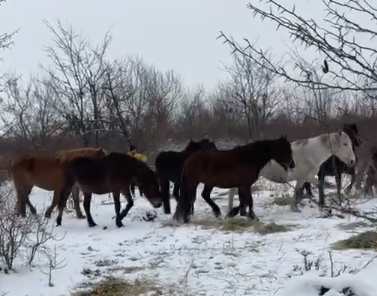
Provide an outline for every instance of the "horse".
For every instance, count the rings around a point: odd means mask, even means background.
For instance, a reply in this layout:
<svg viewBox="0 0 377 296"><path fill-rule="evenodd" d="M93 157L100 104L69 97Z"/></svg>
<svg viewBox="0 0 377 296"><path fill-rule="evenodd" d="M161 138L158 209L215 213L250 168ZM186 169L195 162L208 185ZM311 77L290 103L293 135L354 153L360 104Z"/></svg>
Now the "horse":
<svg viewBox="0 0 377 296"><path fill-rule="evenodd" d="M300 212L297 205L302 196L303 191L302 187L305 181L318 185L318 180L314 177L318 171L321 164L333 154L337 156L348 165L351 166L355 165L355 155L352 148L352 143L348 135L340 129L338 132L327 134L329 133L318 135L320 136L295 141L291 143L293 152L293 156L296 166L290 174L274 161L271 161L261 170L260 175L271 181L279 183L284 183L296 180L295 193L294 201L291 205L291 210L295 212ZM228 205L232 205L235 193L235 189L233 187L229 192L229 200ZM245 204L240 200L240 205L237 209L229 207L229 212L230 214L233 210L238 212L239 208L245 207Z"/></svg>
<svg viewBox="0 0 377 296"><path fill-rule="evenodd" d="M186 160L182 172L180 198L178 199L177 208L173 218L178 221L183 220L184 223L189 222L190 212L196 199L196 190L199 183L205 184L203 191L202 196L212 207L216 216L217 213L221 215L219 207L214 203L209 194L213 187L226 188L238 187L239 194L243 196L249 207L248 217L251 219L257 219L253 209L253 201L251 193L251 186L258 178L261 169L272 159L273 159L282 166L284 171L295 167L295 163L292 157L292 151L290 143L287 140L286 136L281 136L280 138L272 140L263 140L236 147L230 150L204 151L195 154Z"/></svg>
<svg viewBox="0 0 377 296"><path fill-rule="evenodd" d="M26 217L26 204L30 208L30 212L34 215L36 214L36 209L31 203L29 196L34 186L50 191L54 191L53 200L50 206L45 213L45 218L50 218L52 212L58 203L61 188L63 180L63 168L76 158L84 156L94 158L99 158L106 155L107 151L101 148L81 148L77 149L58 151L55 155L40 155L36 156L26 155L19 156L14 158L10 167L10 172L13 180L17 195L18 205L18 215ZM72 190L75 211L78 219L84 219L85 217L82 213L80 208L79 193L79 189L75 186Z"/></svg>
<svg viewBox="0 0 377 296"><path fill-rule="evenodd" d="M346 187L345 193L348 194L352 188L356 180L356 176L355 167L350 167L348 166L336 156L332 154L325 162L321 164L320 168L317 174L319 182L318 188L319 194L319 204L324 205L325 196L324 193L324 184L326 176L334 176L336 181L337 195L339 202L341 202L341 194L342 174L346 174L351 175L351 183ZM350 137L352 144L353 149L357 160L357 155L355 152L355 147L359 147L361 143L361 139L358 132L358 128L356 124L344 124L343 131ZM310 183L305 182L303 188L307 191L308 196L313 197Z"/></svg>
<svg viewBox="0 0 377 296"><path fill-rule="evenodd" d="M65 170L64 175L64 182L62 188L58 207L59 213L56 219L56 225L61 226L63 213L69 193L75 184L84 192L84 209L86 214L89 227L93 227L97 225L93 219L90 210L90 206L92 194L101 194L112 193L115 207L116 220L116 224L119 228L123 226L122 220L128 213L133 206L134 202L130 192L130 185L134 182L141 189L145 196L155 209L162 206L162 201L161 194L157 177L154 171L145 163L124 153L116 152L112 152L105 156L97 159L85 157L74 159ZM126 196L127 202L125 209L120 212L121 207L120 202L120 193Z"/></svg>
<svg viewBox="0 0 377 296"><path fill-rule="evenodd" d="M179 198L180 181L183 167L185 161L193 154L202 150L202 146L200 142L196 142L191 139L183 151L163 151L158 154L155 161L155 166L156 172L161 188L162 196L163 200L164 214L171 214L170 201L170 182L174 183L173 195L176 200L180 199Z"/></svg>

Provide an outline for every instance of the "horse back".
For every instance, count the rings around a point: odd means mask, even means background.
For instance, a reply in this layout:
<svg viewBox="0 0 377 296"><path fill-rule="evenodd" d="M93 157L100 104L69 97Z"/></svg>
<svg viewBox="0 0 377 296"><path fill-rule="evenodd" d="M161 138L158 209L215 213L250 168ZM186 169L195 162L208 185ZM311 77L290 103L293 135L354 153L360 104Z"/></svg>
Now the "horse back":
<svg viewBox="0 0 377 296"><path fill-rule="evenodd" d="M162 151L156 158L155 163L156 171L159 176L168 178L169 179L173 179L177 177L179 178L184 165L185 161L188 157L188 155L182 152L174 151Z"/></svg>

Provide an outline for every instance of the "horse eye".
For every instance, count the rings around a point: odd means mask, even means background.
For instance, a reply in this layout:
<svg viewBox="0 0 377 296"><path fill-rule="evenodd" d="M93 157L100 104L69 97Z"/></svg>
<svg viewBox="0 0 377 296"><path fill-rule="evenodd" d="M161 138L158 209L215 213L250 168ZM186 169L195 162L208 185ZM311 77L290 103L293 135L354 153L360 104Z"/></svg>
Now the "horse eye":
<svg viewBox="0 0 377 296"><path fill-rule="evenodd" d="M345 143L344 142L344 146L347 146L349 144Z"/></svg>

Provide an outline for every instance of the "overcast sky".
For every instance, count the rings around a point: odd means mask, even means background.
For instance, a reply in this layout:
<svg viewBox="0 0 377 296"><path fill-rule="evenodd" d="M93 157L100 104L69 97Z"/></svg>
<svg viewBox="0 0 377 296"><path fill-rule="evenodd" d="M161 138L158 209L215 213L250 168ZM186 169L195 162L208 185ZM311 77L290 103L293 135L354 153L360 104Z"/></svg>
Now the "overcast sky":
<svg viewBox="0 0 377 296"><path fill-rule="evenodd" d="M51 35L42 20L54 23L58 18L65 24L71 24L77 31L86 35L95 43L99 42L110 28L113 41L108 52L108 58L113 59L137 54L142 56L146 62L154 64L158 68L163 70L174 69L179 73L187 84L192 85L201 83L210 88L214 87L219 79L225 76L221 62L230 63L229 47L216 38L221 30L239 40L245 37L251 40L261 37L260 42L261 47L273 46L274 51L281 51L287 39L285 34L275 32L275 26L268 22L253 18L252 12L245 5L250 1L238 0L138 0L8 0L0 9L0 32L8 32L19 29L19 33L14 38L14 46L6 52L0 53L4 61L0 66L0 72L13 71L21 74L36 73L39 63L48 64L49 62L43 50L44 46L51 44ZM312 17L321 16L320 12L323 8L307 0L283 0L288 5L298 1Z"/></svg>

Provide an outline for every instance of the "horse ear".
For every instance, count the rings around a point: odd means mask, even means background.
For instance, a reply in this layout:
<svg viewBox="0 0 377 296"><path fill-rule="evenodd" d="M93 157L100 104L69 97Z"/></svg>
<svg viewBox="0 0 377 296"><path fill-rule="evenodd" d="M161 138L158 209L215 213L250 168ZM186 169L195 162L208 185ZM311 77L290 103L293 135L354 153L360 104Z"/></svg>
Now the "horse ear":
<svg viewBox="0 0 377 296"><path fill-rule="evenodd" d="M341 129L338 131L339 136L341 136L343 132Z"/></svg>

